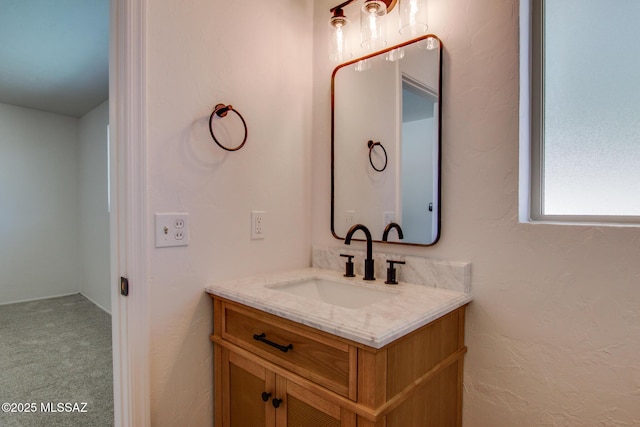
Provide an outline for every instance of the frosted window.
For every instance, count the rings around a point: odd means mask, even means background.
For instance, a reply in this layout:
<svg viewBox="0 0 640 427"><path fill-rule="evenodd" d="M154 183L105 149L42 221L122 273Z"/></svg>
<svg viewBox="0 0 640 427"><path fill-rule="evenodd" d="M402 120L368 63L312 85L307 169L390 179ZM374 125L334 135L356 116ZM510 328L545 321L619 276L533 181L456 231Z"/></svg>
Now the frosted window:
<svg viewBox="0 0 640 427"><path fill-rule="evenodd" d="M548 215L640 216L640 41L640 0L545 0L544 5L544 126L542 182L542 214Z"/></svg>

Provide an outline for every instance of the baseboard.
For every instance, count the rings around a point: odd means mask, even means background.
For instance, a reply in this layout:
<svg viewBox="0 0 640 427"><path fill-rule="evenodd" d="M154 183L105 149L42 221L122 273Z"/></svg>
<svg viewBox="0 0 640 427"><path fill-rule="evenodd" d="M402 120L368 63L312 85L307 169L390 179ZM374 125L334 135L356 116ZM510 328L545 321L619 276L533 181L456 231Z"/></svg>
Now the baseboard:
<svg viewBox="0 0 640 427"><path fill-rule="evenodd" d="M81 293L82 292L77 291L69 293L54 295L35 298L22 300L7 302L0 303L0 306L5 305L21 303L30 302L47 299L56 298L74 295Z"/></svg>
<svg viewBox="0 0 640 427"><path fill-rule="evenodd" d="M111 312L101 305L99 304L82 292L75 291L77 292L54 295L41 297L29 299L14 301L0 303L0 306L14 304L30 302L48 299L64 297L79 294L86 298L95 305L102 310L111 316Z"/></svg>
<svg viewBox="0 0 640 427"><path fill-rule="evenodd" d="M99 304L91 298L89 297L81 291L82 292L79 292L82 296L86 298L99 308L108 314L111 315L111 312L101 305Z"/></svg>

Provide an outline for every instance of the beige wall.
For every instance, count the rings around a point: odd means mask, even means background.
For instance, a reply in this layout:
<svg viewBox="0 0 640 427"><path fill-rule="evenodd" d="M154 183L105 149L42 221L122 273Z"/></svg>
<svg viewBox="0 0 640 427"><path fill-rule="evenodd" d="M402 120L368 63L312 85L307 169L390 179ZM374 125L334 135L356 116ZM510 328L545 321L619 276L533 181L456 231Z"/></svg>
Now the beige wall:
<svg viewBox="0 0 640 427"><path fill-rule="evenodd" d="M472 291L475 298L468 311L466 340L469 348L465 369L464 423L466 427L633 425L640 421L640 288L640 229L631 227L598 227L519 224L518 214L518 2L514 0L430 0L430 30L441 37L444 44L442 214L442 238L436 246L429 248L405 248L403 252L472 263ZM312 241L316 245L341 246L330 234L330 146L329 85L332 66L326 58L326 22L332 1L315 1L314 95Z"/></svg>
<svg viewBox="0 0 640 427"><path fill-rule="evenodd" d="M107 312L111 312L109 214L108 207L108 151L107 132L109 109L108 99L78 120L79 134L78 148L79 166L78 176L79 188L79 247L80 281L79 285L81 293Z"/></svg>
<svg viewBox="0 0 640 427"><path fill-rule="evenodd" d="M79 119L72 117L4 104L0 104L0 205L2 209L0 227L0 270L3 274L0 280L0 304L54 297L80 292L106 311L110 312L109 263L109 215L107 209L107 142L108 100Z"/></svg>
<svg viewBox="0 0 640 427"><path fill-rule="evenodd" d="M78 205L79 201L78 182L79 157L78 152L78 119L72 117L4 104L0 105L0 304L6 304L78 293L80 272L78 242L79 237L78 220Z"/></svg>
<svg viewBox="0 0 640 427"><path fill-rule="evenodd" d="M148 39L149 237L151 282L149 299L151 332L151 422L153 426L212 425L213 398L212 387L211 302L204 292L204 286L211 281L263 272L303 267L310 265L310 182L312 39L312 1L276 0L258 5L254 0L147 1ZM207 121L213 108L219 102L233 105L244 117L248 126L249 137L244 149L229 154L216 146L209 134ZM154 212L189 211L191 241L188 247L154 249L152 224ZM253 209L266 211L264 240L250 240L250 213ZM232 113L226 120L235 120Z"/></svg>

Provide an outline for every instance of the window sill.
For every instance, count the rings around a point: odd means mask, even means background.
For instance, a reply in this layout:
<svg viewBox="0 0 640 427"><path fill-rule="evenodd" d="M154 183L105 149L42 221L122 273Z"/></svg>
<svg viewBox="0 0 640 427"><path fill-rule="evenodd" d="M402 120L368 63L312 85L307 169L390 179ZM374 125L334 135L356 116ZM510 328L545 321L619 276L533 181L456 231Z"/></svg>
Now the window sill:
<svg viewBox="0 0 640 427"><path fill-rule="evenodd" d="M584 217L562 216L550 216L550 215L543 218L530 218L524 221L520 219L519 222L523 224L559 225L567 226L614 227L624 227L635 228L640 227L640 217L617 217L613 218L601 217Z"/></svg>

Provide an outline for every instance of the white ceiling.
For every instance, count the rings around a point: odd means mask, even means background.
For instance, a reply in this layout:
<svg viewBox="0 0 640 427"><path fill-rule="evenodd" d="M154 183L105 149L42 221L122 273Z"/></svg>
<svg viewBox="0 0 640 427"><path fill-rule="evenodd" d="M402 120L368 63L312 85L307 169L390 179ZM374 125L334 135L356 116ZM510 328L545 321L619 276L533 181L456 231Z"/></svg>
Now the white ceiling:
<svg viewBox="0 0 640 427"><path fill-rule="evenodd" d="M109 0L0 0L0 103L14 105L78 117L82 116L108 98Z"/></svg>

